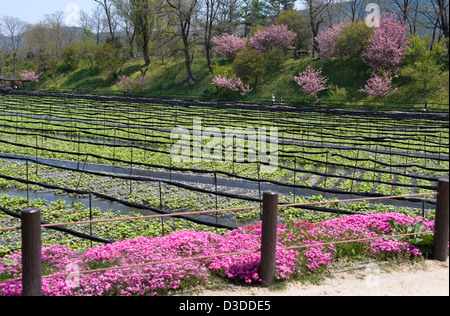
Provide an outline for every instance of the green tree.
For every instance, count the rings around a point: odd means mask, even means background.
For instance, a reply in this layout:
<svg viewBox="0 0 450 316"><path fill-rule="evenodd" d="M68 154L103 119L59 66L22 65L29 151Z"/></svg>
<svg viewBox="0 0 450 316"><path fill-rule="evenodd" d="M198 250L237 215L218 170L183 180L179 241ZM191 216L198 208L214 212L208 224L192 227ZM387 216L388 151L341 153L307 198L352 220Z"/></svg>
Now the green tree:
<svg viewBox="0 0 450 316"><path fill-rule="evenodd" d="M372 28L368 27L364 21L359 23L349 23L342 29L341 33L338 38L336 44L336 49L340 57L360 57L366 48L369 41L369 39L373 32Z"/></svg>
<svg viewBox="0 0 450 316"><path fill-rule="evenodd" d="M116 77L118 74L118 70L123 63L121 59L117 57L118 49L112 44L107 42L97 45L94 54L95 66L102 71L107 74L114 74Z"/></svg>
<svg viewBox="0 0 450 316"><path fill-rule="evenodd" d="M266 20L267 15L265 2L261 0L244 0L241 9L241 13L240 15L243 21L244 27L245 37L250 35L252 28L264 25Z"/></svg>
<svg viewBox="0 0 450 316"><path fill-rule="evenodd" d="M268 10L269 16L275 17L279 16L282 12L285 12L290 10L294 10L296 0L266 0L267 12Z"/></svg>
<svg viewBox="0 0 450 316"><path fill-rule="evenodd" d="M440 83L437 78L441 77L443 65L438 62L438 55L442 54L447 51L443 43L436 43L430 51L429 46L429 37L422 38L415 34L410 40L410 44L407 48L409 52L405 58L405 63L406 65L403 69L402 74L411 78L423 86L424 91L428 91L433 89Z"/></svg>
<svg viewBox="0 0 450 316"><path fill-rule="evenodd" d="M72 44L63 50L62 57L62 61L63 67L66 71L70 71L75 70L81 60L80 51L77 46L77 44Z"/></svg>
<svg viewBox="0 0 450 316"><path fill-rule="evenodd" d="M245 82L253 86L257 85L262 75L266 72L267 60L265 54L258 52L248 45L245 49L238 53L233 63L233 67L235 74Z"/></svg>
<svg viewBox="0 0 450 316"><path fill-rule="evenodd" d="M312 33L308 25L308 21L301 15L299 11L295 10L288 10L282 13L275 19L275 24L280 25L287 25L289 30L294 32L298 35L295 40L295 46L296 50L308 48L310 41L312 37Z"/></svg>
<svg viewBox="0 0 450 316"><path fill-rule="evenodd" d="M158 6L156 0L130 0L131 19L134 25L136 40L144 59L146 68L150 63L150 47L152 38L153 30L154 32L157 16L157 8Z"/></svg>
<svg viewBox="0 0 450 316"><path fill-rule="evenodd" d="M83 38L79 40L76 44L80 54L81 59L87 62L88 66L90 70L94 69L95 65L95 53L97 49L98 45L96 41L95 36L94 37L84 36Z"/></svg>

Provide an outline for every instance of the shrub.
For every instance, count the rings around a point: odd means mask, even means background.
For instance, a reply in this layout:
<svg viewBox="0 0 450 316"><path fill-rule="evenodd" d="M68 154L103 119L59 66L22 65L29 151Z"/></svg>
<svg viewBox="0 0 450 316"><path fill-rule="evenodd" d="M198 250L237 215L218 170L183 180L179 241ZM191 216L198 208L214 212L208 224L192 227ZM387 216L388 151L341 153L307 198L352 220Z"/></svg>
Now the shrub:
<svg viewBox="0 0 450 316"><path fill-rule="evenodd" d="M253 49L249 46L248 46L237 55L233 63L233 68L235 75L243 80L243 81L249 83L252 87L258 84L259 80L266 71L266 67L268 63L268 61L265 56L265 55Z"/></svg>

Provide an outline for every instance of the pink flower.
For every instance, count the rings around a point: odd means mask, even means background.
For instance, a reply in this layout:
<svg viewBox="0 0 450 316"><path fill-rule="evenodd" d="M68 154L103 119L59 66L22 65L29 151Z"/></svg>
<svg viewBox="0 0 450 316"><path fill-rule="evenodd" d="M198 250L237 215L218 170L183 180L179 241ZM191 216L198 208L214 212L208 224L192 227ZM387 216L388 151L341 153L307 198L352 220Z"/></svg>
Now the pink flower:
<svg viewBox="0 0 450 316"><path fill-rule="evenodd" d="M363 89L359 90L361 92L366 93L371 96L384 97L398 90L391 87L393 79L391 73L387 71L383 71L381 75L373 72L366 85Z"/></svg>
<svg viewBox="0 0 450 316"><path fill-rule="evenodd" d="M250 43L257 51L262 52L266 52L272 48L288 48L292 45L298 35L295 32L289 31L287 25L271 25L266 29L262 31L257 31L254 36L250 38Z"/></svg>
<svg viewBox="0 0 450 316"><path fill-rule="evenodd" d="M140 237L90 249L81 255L63 246L54 246L42 249L42 260L50 274L65 272L68 264L76 264L82 270L91 270L98 267L123 267L119 269L80 275L78 287L69 287L64 276L47 278L43 278L43 294L47 296L100 296L104 295L141 296L152 296L166 294L191 286L198 286L208 282L211 272L227 278L236 279L249 283L260 282L259 269L261 258L261 223L240 228L222 235L186 230L163 237L153 238ZM413 218L397 213L385 214L355 215L338 218L315 224L303 222L299 223L279 224L278 230L275 277L280 280L287 280L301 276L306 273L320 271L325 268L347 249L345 245L326 245L324 243L376 237L374 240L352 244L365 251L366 255L376 257L381 256L408 255L418 257L422 256L420 249L407 242L376 238L393 232L389 223L392 219L401 225L408 226L423 222L425 231L434 230L434 223L420 217ZM3 278L21 278L21 254L11 254L6 261L0 261L0 274ZM0 296L19 296L22 291L21 282L0 281ZM131 267L135 265L175 260L188 259L183 261ZM217 255L249 251L249 254L213 257ZM282 250L282 248L309 245L311 247L294 250ZM189 258L203 256L208 258L192 260Z"/></svg>
<svg viewBox="0 0 450 316"><path fill-rule="evenodd" d="M319 36L314 39L317 41L319 49L319 57L322 59L329 59L333 57L338 57L337 55L336 44L339 37L342 33L343 28L349 24L345 22L340 23L335 25L329 28L324 29Z"/></svg>
<svg viewBox="0 0 450 316"><path fill-rule="evenodd" d="M221 36L215 36L212 40L215 45L214 50L222 55L227 58L231 58L244 49L246 44L246 40L234 35L224 34Z"/></svg>
<svg viewBox="0 0 450 316"><path fill-rule="evenodd" d="M227 88L231 90L232 91L240 91L241 96L244 96L250 92L252 91L252 90L249 85L244 85L243 81L235 76L229 78L228 79L226 75L222 76L223 75L219 75L213 78L213 83L217 86Z"/></svg>
<svg viewBox="0 0 450 316"><path fill-rule="evenodd" d="M327 89L326 84L328 80L322 76L322 68L315 70L308 66L306 70L302 73L300 73L298 77L294 75L294 79L301 88L303 92L308 94L313 97L317 96L318 92Z"/></svg>
<svg viewBox="0 0 450 316"><path fill-rule="evenodd" d="M362 54L362 58L375 72L386 71L391 71L394 75L398 73L398 66L407 52L407 46L409 43L407 36L408 25L397 20L396 16L392 13L384 13L380 19L380 26L374 29L374 32L370 39L366 51Z"/></svg>
<svg viewBox="0 0 450 316"><path fill-rule="evenodd" d="M36 74L36 72L35 71L27 70L23 70L21 74L21 79L24 81L34 82L38 83L39 82L39 78L41 74Z"/></svg>

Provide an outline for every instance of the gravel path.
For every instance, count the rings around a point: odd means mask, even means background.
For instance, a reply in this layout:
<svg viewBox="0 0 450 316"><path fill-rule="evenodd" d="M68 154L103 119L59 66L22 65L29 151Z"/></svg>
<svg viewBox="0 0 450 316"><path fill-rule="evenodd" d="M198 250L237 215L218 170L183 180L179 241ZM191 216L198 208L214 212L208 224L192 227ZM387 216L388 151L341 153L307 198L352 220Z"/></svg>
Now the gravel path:
<svg viewBox="0 0 450 316"><path fill-rule="evenodd" d="M331 273L331 277L327 277L321 284L317 285L297 283L291 283L285 288L279 291L258 287L247 288L236 286L232 286L224 290L212 291L208 290L197 295L202 296L449 296L449 260L445 263L434 261L430 261L414 264L408 264L392 267L394 266L357 265L352 267L340 268Z"/></svg>

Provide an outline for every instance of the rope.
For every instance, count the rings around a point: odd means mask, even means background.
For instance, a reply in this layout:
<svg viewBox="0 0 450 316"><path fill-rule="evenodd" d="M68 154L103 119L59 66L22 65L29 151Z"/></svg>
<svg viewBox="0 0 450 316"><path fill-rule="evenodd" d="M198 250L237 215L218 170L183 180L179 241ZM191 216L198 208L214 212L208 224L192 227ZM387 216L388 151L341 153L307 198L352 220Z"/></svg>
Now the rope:
<svg viewBox="0 0 450 316"><path fill-rule="evenodd" d="M245 255L257 253L261 251L261 249L256 249L258 250L253 250L237 252L233 252L213 255L203 256L197 256L188 258L184 258L169 260L160 261L138 264L105 268L90 270L77 271L77 273L82 274L101 272L116 270L136 268L142 268L148 266L158 265L163 264L176 263L190 261L217 258L229 256L240 255ZM421 235L430 234L435 233L432 231L425 231L427 232L405 234L389 235L356 239L344 241L337 241L304 245L277 248L276 251L289 250L295 250L314 247L329 246L329 245L344 244L356 242L363 242L380 239L396 238L401 237ZM51 278L71 275L73 273L63 273L59 274L43 276L41 278ZM22 280L20 279L13 279L16 280Z"/></svg>
<svg viewBox="0 0 450 316"><path fill-rule="evenodd" d="M71 222L66 222L54 224L44 224L40 226L43 228L48 228L60 226L78 225L87 224L106 223L110 222L127 221L158 218L173 217L177 217L187 215L193 215L239 211L260 209L262 206L254 206L252 207L234 208L214 210L205 211L189 212L177 213L154 215L132 217L108 219L83 221ZM293 204L279 204L277 208L300 207L318 205L338 203L345 203L362 201L392 199L402 197L416 197L438 195L438 192L432 193L415 194L400 196L388 196L376 198L369 198L353 199L330 201L312 202ZM12 227L8 228L0 228L0 231L5 230L20 230L22 227ZM355 213L351 214L355 216Z"/></svg>

